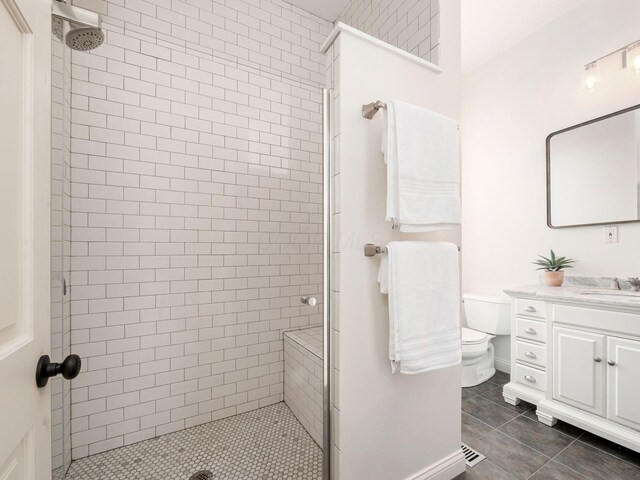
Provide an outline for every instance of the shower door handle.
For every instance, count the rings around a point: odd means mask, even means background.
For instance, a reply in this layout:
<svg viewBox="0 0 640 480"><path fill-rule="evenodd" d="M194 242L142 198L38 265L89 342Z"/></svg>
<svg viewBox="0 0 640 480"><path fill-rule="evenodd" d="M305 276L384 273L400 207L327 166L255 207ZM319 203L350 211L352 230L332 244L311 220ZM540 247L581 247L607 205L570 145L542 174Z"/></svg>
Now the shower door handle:
<svg viewBox="0 0 640 480"><path fill-rule="evenodd" d="M77 355L73 354L66 357L62 363L52 363L48 355L42 355L38 362L36 372L36 383L39 389L46 386L50 377L54 377L60 374L66 379L70 380L77 377L81 369L81 358Z"/></svg>
<svg viewBox="0 0 640 480"><path fill-rule="evenodd" d="M309 306L313 307L317 304L317 300L315 297L311 296L302 296L300 300L302 301L300 302Z"/></svg>

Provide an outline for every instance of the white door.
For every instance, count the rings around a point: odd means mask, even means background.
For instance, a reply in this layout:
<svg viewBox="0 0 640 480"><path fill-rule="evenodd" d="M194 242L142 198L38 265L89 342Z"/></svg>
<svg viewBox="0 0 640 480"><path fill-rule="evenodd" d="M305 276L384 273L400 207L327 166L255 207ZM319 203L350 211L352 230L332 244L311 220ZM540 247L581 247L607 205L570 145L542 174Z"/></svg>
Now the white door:
<svg viewBox="0 0 640 480"><path fill-rule="evenodd" d="M45 480L50 478L50 393L48 388L38 389L35 382L36 363L41 355L49 353L50 342L49 267L50 245L50 83L51 7L50 0L0 0L0 480Z"/></svg>
<svg viewBox="0 0 640 480"><path fill-rule="evenodd" d="M607 337L607 418L618 423L640 430L640 389L638 385L640 377L640 342L613 337Z"/></svg>
<svg viewBox="0 0 640 480"><path fill-rule="evenodd" d="M606 365L604 351L604 336L586 332L558 327L554 327L554 339L553 348L554 354L553 377L553 398L560 401L598 415L604 416L604 374Z"/></svg>

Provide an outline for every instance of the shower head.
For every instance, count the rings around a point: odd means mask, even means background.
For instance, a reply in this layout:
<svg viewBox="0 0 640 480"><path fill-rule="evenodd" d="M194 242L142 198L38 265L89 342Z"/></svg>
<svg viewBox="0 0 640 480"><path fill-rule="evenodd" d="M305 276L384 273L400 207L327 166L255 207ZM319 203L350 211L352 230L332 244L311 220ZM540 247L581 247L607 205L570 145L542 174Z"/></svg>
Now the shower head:
<svg viewBox="0 0 640 480"><path fill-rule="evenodd" d="M70 30L66 33L65 40L66 45L74 50L87 51L97 48L104 42L104 34L99 28L79 26L72 24Z"/></svg>
<svg viewBox="0 0 640 480"><path fill-rule="evenodd" d="M94 49L101 45L104 40L104 34L101 28L101 21L100 17L97 13L81 8L69 5L60 0L53 0L52 5L53 27L54 34L60 38L60 22L65 20L69 23L69 27L65 35L65 42L70 48L75 50L86 51Z"/></svg>

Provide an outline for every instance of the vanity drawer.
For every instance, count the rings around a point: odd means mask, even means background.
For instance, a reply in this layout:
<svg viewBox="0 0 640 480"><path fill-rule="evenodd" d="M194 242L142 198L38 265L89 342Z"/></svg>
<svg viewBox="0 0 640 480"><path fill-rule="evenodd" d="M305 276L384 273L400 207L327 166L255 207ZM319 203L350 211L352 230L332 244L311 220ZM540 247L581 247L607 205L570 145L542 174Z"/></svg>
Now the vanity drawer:
<svg viewBox="0 0 640 480"><path fill-rule="evenodd" d="M538 345L520 341L516 341L516 360L534 365L542 368L546 368L546 347L542 345Z"/></svg>
<svg viewBox="0 0 640 480"><path fill-rule="evenodd" d="M599 330L605 330L608 332L615 332L627 335L640 336L640 315L636 313L632 313L598 308L578 307L557 304L553 306L553 322L562 324L573 325L581 328Z"/></svg>
<svg viewBox="0 0 640 480"><path fill-rule="evenodd" d="M517 363L515 364L515 380L519 383L541 391L546 391L546 373L543 371ZM513 375L512 380L513 382Z"/></svg>
<svg viewBox="0 0 640 480"><path fill-rule="evenodd" d="M546 342L546 323L534 320L516 317L516 336L523 339L541 342Z"/></svg>
<svg viewBox="0 0 640 480"><path fill-rule="evenodd" d="M520 299L516 299L516 311L517 315L521 315L526 316L544 319L546 316L546 306L545 302L536 300L522 299L518 298Z"/></svg>

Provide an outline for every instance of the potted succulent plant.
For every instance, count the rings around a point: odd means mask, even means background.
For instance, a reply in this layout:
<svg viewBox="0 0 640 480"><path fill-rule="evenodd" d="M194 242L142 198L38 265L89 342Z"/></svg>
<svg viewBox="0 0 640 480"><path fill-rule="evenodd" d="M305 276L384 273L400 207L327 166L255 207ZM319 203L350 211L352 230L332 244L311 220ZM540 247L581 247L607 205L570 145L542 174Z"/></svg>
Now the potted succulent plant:
<svg viewBox="0 0 640 480"><path fill-rule="evenodd" d="M539 255L540 258L532 262L539 267L535 270L544 270L544 281L547 286L561 286L564 281L564 269L572 267L571 263L575 263L575 260L564 257L558 257L551 249L549 258Z"/></svg>

